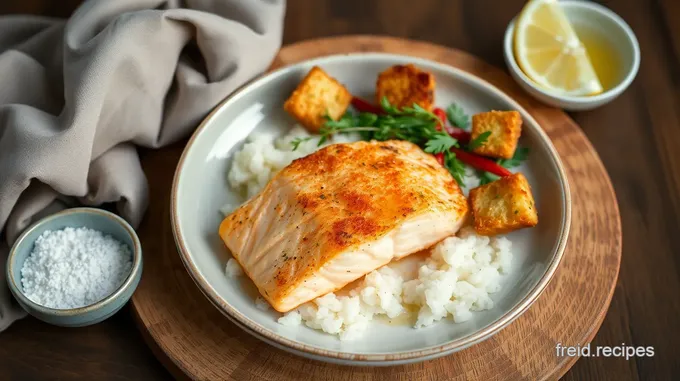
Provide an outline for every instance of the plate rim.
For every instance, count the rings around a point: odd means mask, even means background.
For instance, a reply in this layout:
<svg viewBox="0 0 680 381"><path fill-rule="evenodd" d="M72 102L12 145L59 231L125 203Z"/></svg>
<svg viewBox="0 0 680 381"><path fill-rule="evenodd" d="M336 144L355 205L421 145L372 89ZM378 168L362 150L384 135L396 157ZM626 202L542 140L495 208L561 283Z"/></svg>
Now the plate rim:
<svg viewBox="0 0 680 381"><path fill-rule="evenodd" d="M191 279L206 297L219 311L240 328L261 340L280 348L285 349L297 354L335 363L350 363L354 365L391 365L436 358L467 348L496 334L524 313L540 296L553 278L562 260L568 239L571 224L572 206L570 187L564 166L558 153L547 134L529 112L516 101L500 89L482 78L459 68L429 59L400 54L376 52L354 52L327 55L304 60L263 73L247 82L235 90L216 105L193 132L182 152L173 176L170 201L170 216L172 232L180 258ZM472 84L509 104L521 113L522 117L530 121L531 129L537 134L539 141L547 150L557 170L557 176L561 191L561 202L564 212L561 219L560 229L556 247L543 275L525 296L508 311L499 318L487 326L461 338L438 345L416 350L386 353L353 353L321 348L286 338L263 327L240 312L219 295L204 277L203 278L192 260L179 227L178 208L178 188L185 161L195 141L216 114L231 101L246 93L252 88L266 83L276 77L281 76L302 66L319 65L336 60L349 59L365 60L372 57L385 58L397 61L411 60L414 64L424 63Z"/></svg>

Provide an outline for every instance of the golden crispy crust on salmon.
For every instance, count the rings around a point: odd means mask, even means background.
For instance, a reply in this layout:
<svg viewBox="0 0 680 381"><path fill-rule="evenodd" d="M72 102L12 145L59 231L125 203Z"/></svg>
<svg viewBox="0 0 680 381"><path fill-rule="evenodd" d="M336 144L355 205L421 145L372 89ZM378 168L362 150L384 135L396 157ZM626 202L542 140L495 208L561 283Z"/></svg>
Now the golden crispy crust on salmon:
<svg viewBox="0 0 680 381"><path fill-rule="evenodd" d="M454 179L434 158L413 144L405 141L373 142L331 145L303 158L296 160L276 175L262 193L227 217L220 226L220 234L237 258L249 245L240 243L245 240L254 242L276 236L278 241L269 245L292 248L289 252L282 253L269 280L253 279L263 295L278 310L280 301L316 273L325 272L324 265L341 254L355 250L365 243L379 240L407 221L429 213L436 215L465 218L469 205ZM284 226L285 232L277 232L268 227L266 233L251 233L261 223L257 221L265 210L273 213L275 220L271 225ZM248 250L251 256L261 255L272 247ZM358 274L344 284L337 284L338 289L364 274ZM455 228L438 239L455 233ZM246 264L244 271L250 272ZM284 188L287 196L282 196Z"/></svg>

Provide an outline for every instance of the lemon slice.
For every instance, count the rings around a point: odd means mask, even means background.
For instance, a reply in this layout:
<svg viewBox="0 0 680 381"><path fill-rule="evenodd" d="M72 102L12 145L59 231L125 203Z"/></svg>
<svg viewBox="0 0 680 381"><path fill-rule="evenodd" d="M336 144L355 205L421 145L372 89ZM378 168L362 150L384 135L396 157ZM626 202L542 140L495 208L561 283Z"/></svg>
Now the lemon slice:
<svg viewBox="0 0 680 381"><path fill-rule="evenodd" d="M556 0L530 0L525 6L517 19L514 39L515 57L522 71L532 80L541 86L559 94L573 96L582 96L595 95L602 92L603 88L594 70L584 46L576 34L559 4Z"/></svg>

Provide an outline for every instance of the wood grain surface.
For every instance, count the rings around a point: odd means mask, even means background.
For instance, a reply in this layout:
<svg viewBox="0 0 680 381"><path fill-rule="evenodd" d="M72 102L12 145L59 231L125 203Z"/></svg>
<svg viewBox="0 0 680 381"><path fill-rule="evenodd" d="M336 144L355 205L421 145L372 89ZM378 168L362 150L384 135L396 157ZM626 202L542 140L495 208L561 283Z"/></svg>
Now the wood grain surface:
<svg viewBox="0 0 680 381"><path fill-rule="evenodd" d="M564 376L565 380L667 380L680 378L680 363L674 353L680 342L677 319L680 314L680 233L680 131L680 2L673 0L604 0L599 2L621 15L631 26L638 38L643 53L639 76L627 91L615 101L596 110L571 114L598 151L615 188L621 211L623 234L623 257L619 279L609 311L592 345L638 345L655 347L655 356L642 358L583 358ZM521 8L524 0L421 0L417 2L402 0L289 0L284 37L285 44L317 37L361 33L380 34L425 40L467 51L502 69L502 36L507 23ZM163 380L170 377L144 344L133 323L130 310L126 308L108 321L87 329L66 329L49 326L27 317L0 335L0 379L27 380L60 379L108 380L121 379ZM27 13L58 17L68 16L81 0L0 0L0 14ZM156 225L150 212L144 223ZM573 192L581 192L580 184L573 184ZM168 149L169 161L172 157L174 148Z"/></svg>
<svg viewBox="0 0 680 381"><path fill-rule="evenodd" d="M169 214L170 196L167 191L183 145L150 154L144 162L153 197L148 218L156 223L142 226L139 231L145 254L145 274L132 300L140 329L161 360L175 376L201 380L298 380L302 378L332 380L361 380L426 379L477 380L554 379L564 374L577 358L556 355L556 343L573 346L587 344L597 331L606 313L618 275L621 251L621 228L615 195L603 166L592 147L576 124L564 113L541 105L520 91L516 84L502 71L466 53L427 43L375 36L349 36L306 41L283 48L274 62L274 68L325 55L363 51L408 54L441 62L463 69L494 84L521 104L547 132L561 156L571 183L585 184L583 191L572 193L572 229L562 262L554 278L535 304L518 319L492 338L456 354L423 363L385 368L364 368L331 365L294 356L255 339L230 322L206 300L184 269L175 248L169 221L165 217Z"/></svg>

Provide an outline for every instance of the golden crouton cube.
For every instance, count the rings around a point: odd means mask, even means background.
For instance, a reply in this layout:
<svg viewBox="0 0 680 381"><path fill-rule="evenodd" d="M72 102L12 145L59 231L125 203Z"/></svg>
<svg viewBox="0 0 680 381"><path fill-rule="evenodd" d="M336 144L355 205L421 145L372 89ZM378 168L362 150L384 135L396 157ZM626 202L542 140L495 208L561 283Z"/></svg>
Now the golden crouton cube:
<svg viewBox="0 0 680 381"><path fill-rule="evenodd" d="M317 133L327 121L326 116L334 120L339 119L346 111L350 104L352 96L348 90L340 83L335 79L331 77L319 67L315 66L307 74L284 104L284 109L300 123L312 133Z"/></svg>
<svg viewBox="0 0 680 381"><path fill-rule="evenodd" d="M522 173L516 173L470 190L469 196L474 222L474 228L479 235L494 235L506 233L523 228L534 226L539 222L530 186Z"/></svg>
<svg viewBox="0 0 680 381"><path fill-rule="evenodd" d="M382 72L378 77L377 84L377 101L379 105L383 97L386 97L391 104L397 108L410 107L415 103L427 110L432 110L434 103L435 77L430 73L420 70L412 64L405 65L395 65Z"/></svg>
<svg viewBox="0 0 680 381"><path fill-rule="evenodd" d="M490 132L490 134L484 143L473 149L473 152L486 156L498 158L511 159L516 149L521 132L522 119L519 112L515 111L491 111L473 115L472 118L471 139L475 139L485 132Z"/></svg>

